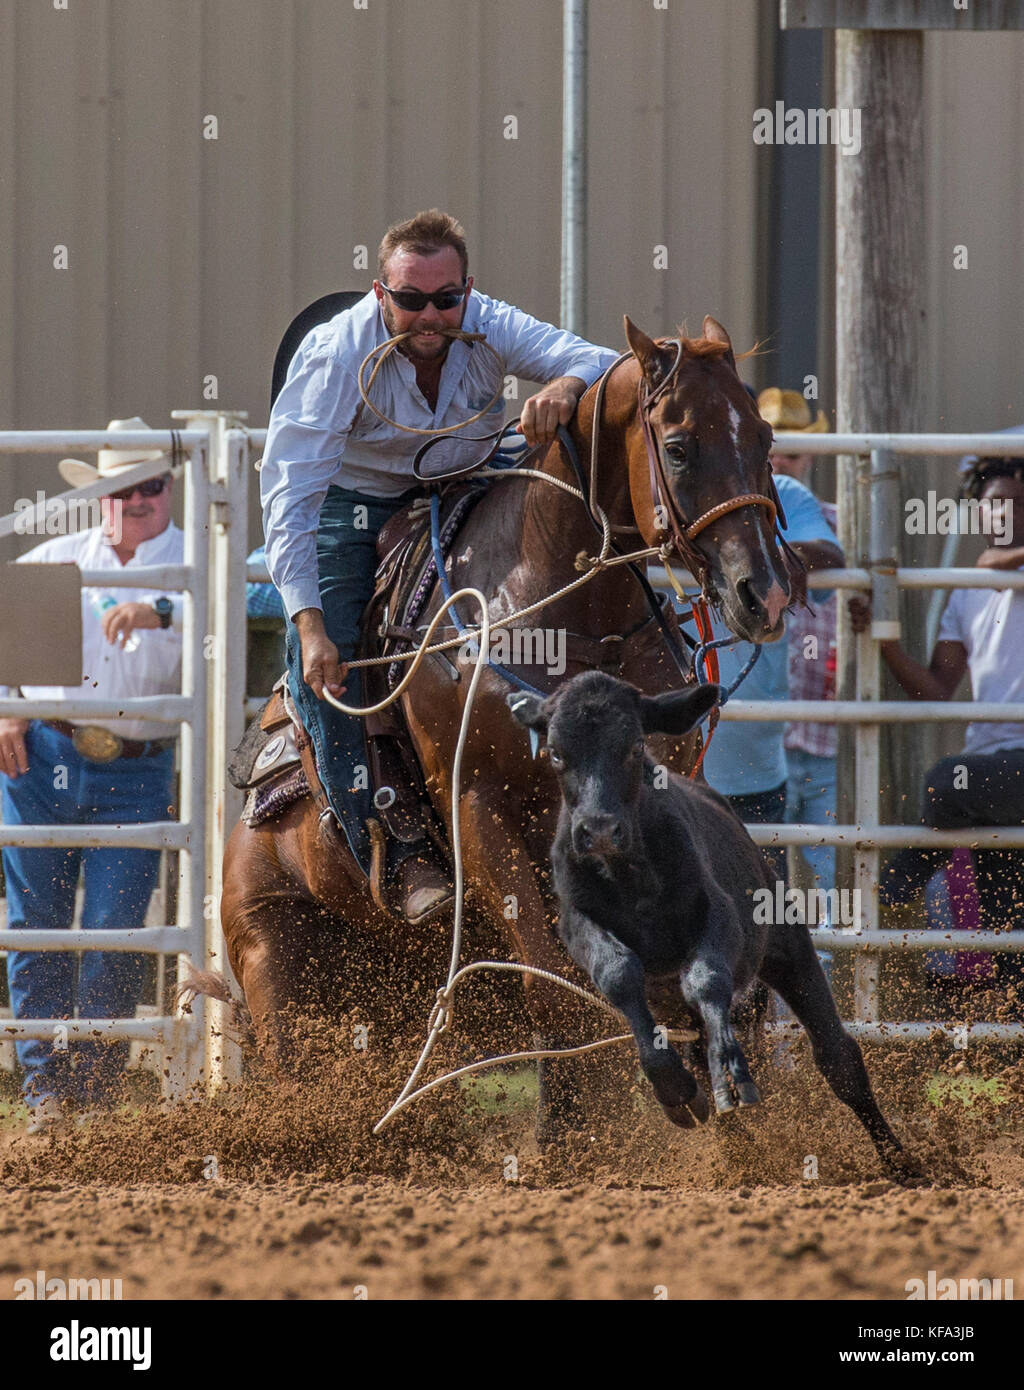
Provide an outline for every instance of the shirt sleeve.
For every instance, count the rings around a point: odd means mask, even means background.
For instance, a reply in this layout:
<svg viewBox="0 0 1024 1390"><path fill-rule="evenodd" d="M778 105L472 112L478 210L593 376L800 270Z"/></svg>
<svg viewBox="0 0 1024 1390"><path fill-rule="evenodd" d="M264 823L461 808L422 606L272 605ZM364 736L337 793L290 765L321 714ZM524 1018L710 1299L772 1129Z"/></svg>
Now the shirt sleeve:
<svg viewBox="0 0 1024 1390"><path fill-rule="evenodd" d="M781 531L787 542L827 542L835 546L838 540L817 499L809 489L795 479L777 475L775 481L786 516L787 526Z"/></svg>
<svg viewBox="0 0 1024 1390"><path fill-rule="evenodd" d="M937 636L937 642L952 641L957 642L966 647L963 619L962 596L968 591L962 590L955 590L950 593L949 599L943 612Z"/></svg>
<svg viewBox="0 0 1024 1390"><path fill-rule="evenodd" d="M260 476L267 567L290 616L305 608L321 609L316 548L316 535L320 510L354 421L359 401L355 371L337 351L325 347L317 329L305 338L291 363L285 383L272 410Z"/></svg>
<svg viewBox="0 0 1024 1390"><path fill-rule="evenodd" d="M486 325L487 339L503 359L509 373L534 381L547 382L562 376L576 376L590 386L619 356L613 350L594 345L575 335L534 318L511 305L494 301L494 315Z"/></svg>

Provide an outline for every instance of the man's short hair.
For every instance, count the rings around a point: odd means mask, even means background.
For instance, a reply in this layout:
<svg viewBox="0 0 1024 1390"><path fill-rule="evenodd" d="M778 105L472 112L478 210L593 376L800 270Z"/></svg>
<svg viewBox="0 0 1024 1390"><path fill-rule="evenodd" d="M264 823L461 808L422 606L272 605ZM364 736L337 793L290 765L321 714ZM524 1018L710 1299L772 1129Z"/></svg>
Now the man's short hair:
<svg viewBox="0 0 1024 1390"><path fill-rule="evenodd" d="M391 257L399 250L410 251L420 255L434 255L448 245L456 250L460 260L463 281L467 278L468 260L464 228L456 219L435 208L417 214L412 218L389 227L381 242L378 253L378 278L384 281Z"/></svg>

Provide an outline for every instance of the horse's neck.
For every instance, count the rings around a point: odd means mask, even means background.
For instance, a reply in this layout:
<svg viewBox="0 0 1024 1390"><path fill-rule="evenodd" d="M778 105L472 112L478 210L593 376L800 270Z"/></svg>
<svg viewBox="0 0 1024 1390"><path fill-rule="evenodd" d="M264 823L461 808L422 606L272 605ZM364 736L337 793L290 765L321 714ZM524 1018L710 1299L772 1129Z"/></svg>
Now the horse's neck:
<svg viewBox="0 0 1024 1390"><path fill-rule="evenodd" d="M537 480L526 486L522 526L522 562L532 575L530 587L549 593L580 577L576 562L579 555L596 556L601 549L601 534L592 524L585 501L550 483ZM634 626L647 610L641 591L624 566L619 565L598 575L544 611L546 622L597 636ZM636 413L620 387L613 402L609 391L600 424L600 466L595 501L613 526L630 527L634 520L626 458L626 433ZM569 429L581 463L585 486L589 489L593 422L593 395L589 396ZM552 448L538 470L578 490L578 480L564 449ZM622 550L643 547L642 539L626 535Z"/></svg>

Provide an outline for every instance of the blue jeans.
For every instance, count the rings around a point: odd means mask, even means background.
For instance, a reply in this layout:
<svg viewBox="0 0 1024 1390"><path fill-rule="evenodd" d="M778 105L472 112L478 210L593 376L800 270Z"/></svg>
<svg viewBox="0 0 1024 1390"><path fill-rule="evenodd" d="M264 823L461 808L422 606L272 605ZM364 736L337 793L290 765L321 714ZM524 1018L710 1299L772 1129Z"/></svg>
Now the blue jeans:
<svg viewBox="0 0 1024 1390"><path fill-rule="evenodd" d="M394 498L378 498L331 486L320 512L317 537L320 594L326 633L338 649L340 662L351 660L356 656L364 610L372 596L377 565L376 540L383 525L421 491L417 486ZM325 700L319 700L302 678L301 644L294 622L286 622L286 650L289 689L313 743L317 766L330 804L357 859L368 873L370 848L365 822L372 812L362 719L342 714ZM346 681L345 704L357 706L363 703L360 671L352 671Z"/></svg>
<svg viewBox="0 0 1024 1390"><path fill-rule="evenodd" d="M787 789L786 822L793 824L825 824L836 820L836 758L811 754L804 749L787 749ZM802 850L815 878L815 887L827 891L835 887L835 848L830 846L802 846Z"/></svg>
<svg viewBox="0 0 1024 1390"><path fill-rule="evenodd" d="M782 784L776 788L761 792L732 795L726 798L744 823L748 824L763 823L781 823L785 818L786 784ZM786 856L784 847L761 846L762 853L775 879L786 883Z"/></svg>
<svg viewBox="0 0 1024 1390"><path fill-rule="evenodd" d="M83 759L66 736L34 720L25 737L30 770L14 779L0 773L4 824L122 824L167 820L172 797L173 747L149 757L96 764ZM6 848L2 850L10 929L69 929L73 923L79 870L84 873L83 929L125 929L142 927L159 868L158 851L120 848ZM70 1018L77 1004L81 1018L133 1017L141 991L145 957L135 952L83 952L75 989L75 956L69 953L8 951L7 972L12 1011L17 1019ZM82 1041L67 1048L41 1039L16 1042L26 1098L32 1107L47 1096L84 1104L107 1099L126 1067L129 1042Z"/></svg>

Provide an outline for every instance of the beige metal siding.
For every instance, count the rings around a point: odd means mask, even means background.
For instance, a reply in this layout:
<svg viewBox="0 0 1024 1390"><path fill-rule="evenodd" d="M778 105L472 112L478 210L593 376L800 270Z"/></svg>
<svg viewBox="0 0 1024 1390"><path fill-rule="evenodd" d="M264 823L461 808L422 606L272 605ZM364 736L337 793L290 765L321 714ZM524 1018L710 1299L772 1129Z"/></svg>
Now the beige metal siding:
<svg viewBox="0 0 1024 1390"><path fill-rule="evenodd" d="M366 11L339 0L74 0L67 9L0 0L0 427L94 427L135 412L162 426L174 407L201 406L204 376L217 376L221 407L248 409L253 425L264 425L272 353L291 313L326 290L370 284L374 248L386 222L436 202L464 218L479 286L544 317L557 318L560 244L561 5L555 0L369 0ZM624 310L649 331L669 331L684 314L695 332L705 311L719 316L742 347L769 329L758 317L761 252L757 201L770 151L752 145L752 112L772 91L764 0L666 0L590 0L588 333L598 341L621 346ZM927 44L928 424L976 428L1024 419L1018 352L1024 296L1021 163L1023 35L929 34ZM57 476L51 460L36 458L0 466L0 510ZM952 271L952 245L968 245L971 270ZM371 271L353 270L353 247L369 247ZM769 356L749 365L754 381L770 378ZM68 271L51 266L56 244L69 247ZM219 139L201 138L207 114L218 117ZM653 269L654 246L667 246L668 270ZM502 138L508 115L518 119L518 139Z"/></svg>

